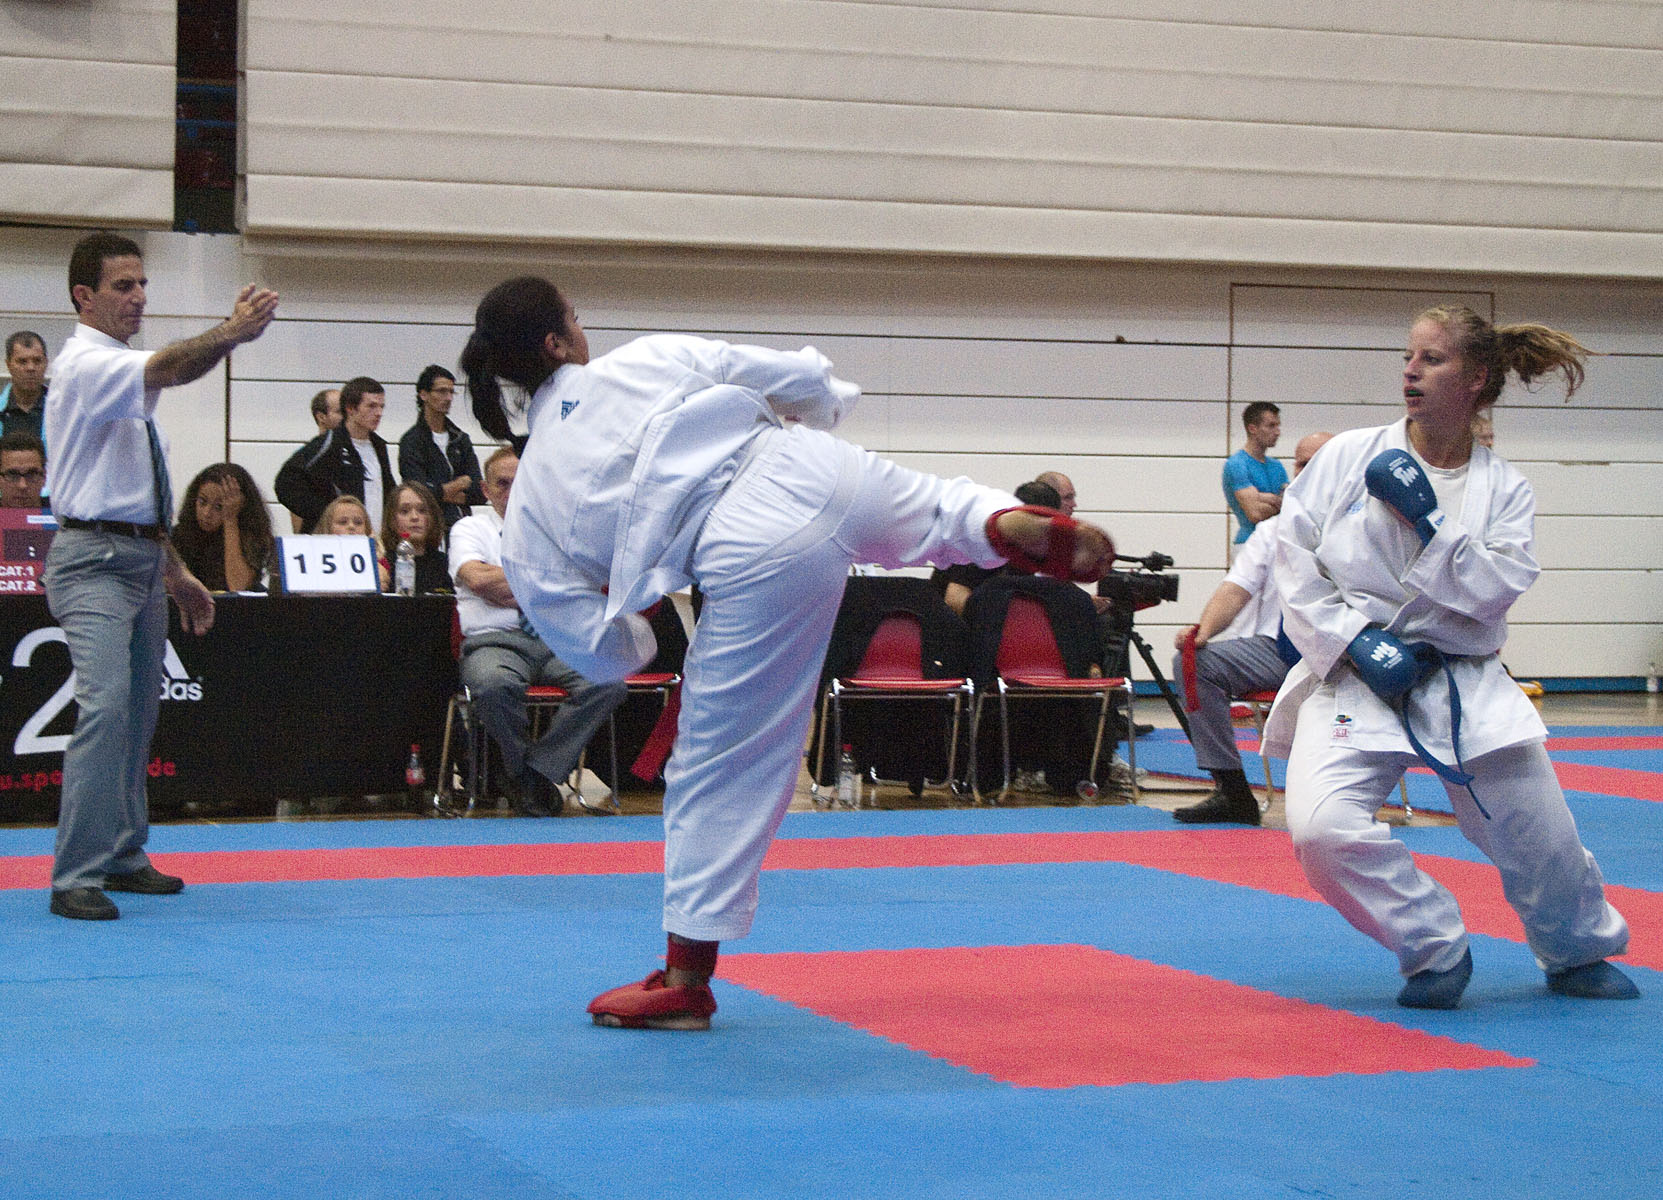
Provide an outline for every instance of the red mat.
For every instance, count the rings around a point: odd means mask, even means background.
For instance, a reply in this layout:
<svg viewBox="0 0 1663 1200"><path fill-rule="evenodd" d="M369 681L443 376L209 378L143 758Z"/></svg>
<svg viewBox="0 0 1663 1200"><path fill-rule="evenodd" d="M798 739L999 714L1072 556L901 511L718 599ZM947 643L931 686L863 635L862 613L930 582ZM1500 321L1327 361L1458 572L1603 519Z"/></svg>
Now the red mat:
<svg viewBox="0 0 1663 1200"><path fill-rule="evenodd" d="M1651 771L1573 763L1556 762L1552 765L1562 789L1651 801L1663 801L1663 775Z"/></svg>
<svg viewBox="0 0 1663 1200"><path fill-rule="evenodd" d="M776 840L764 861L765 870L860 869L1094 862L1127 863L1321 903L1294 859L1287 833L1271 830L1219 829L1099 833L1050 833L796 839ZM657 873L662 870L662 844L656 841L555 844L201 852L153 855L156 866L196 884L446 877L473 877ZM1415 861L1457 895L1470 931L1520 942L1523 928L1502 894L1499 877L1489 864L1418 854ZM1632 925L1629 962L1663 970L1663 894L1608 884L1606 893ZM48 887L52 860L46 856L0 858L0 889Z"/></svg>
<svg viewBox="0 0 1663 1200"><path fill-rule="evenodd" d="M720 977L994 1079L1021 1087L1048 1088L1532 1066L1534 1061L1086 946L1044 945L847 952L724 955Z"/></svg>
<svg viewBox="0 0 1663 1200"><path fill-rule="evenodd" d="M1663 749L1663 736L1653 735L1629 736L1575 736L1549 737L1545 744L1548 751L1565 750L1579 751L1626 750L1654 750Z"/></svg>

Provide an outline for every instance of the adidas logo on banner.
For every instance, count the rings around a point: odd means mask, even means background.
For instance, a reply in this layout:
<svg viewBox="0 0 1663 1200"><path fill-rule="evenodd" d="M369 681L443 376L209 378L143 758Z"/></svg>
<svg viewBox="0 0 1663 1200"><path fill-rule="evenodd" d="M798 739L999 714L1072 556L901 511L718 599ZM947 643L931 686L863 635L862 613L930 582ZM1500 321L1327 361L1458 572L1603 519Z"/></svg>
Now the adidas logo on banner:
<svg viewBox="0 0 1663 1200"><path fill-rule="evenodd" d="M164 655L163 676L159 698L164 701L201 701L203 697L202 682L189 676L177 652L169 641Z"/></svg>

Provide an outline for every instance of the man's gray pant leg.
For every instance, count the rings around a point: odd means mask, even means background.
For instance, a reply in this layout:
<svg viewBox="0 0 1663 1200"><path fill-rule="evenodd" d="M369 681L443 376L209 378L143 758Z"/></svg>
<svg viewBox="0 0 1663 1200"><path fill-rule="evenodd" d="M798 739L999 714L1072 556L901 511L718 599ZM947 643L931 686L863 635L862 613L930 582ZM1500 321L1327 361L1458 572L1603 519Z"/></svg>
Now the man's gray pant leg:
<svg viewBox="0 0 1663 1200"><path fill-rule="evenodd" d="M1289 669L1276 652L1275 638L1255 636L1209 642L1196 652L1197 696L1200 710L1189 714L1190 738L1199 768L1208 772L1241 770L1241 761L1230 716L1230 696L1279 688ZM1174 678L1182 682L1181 652L1174 655Z"/></svg>
<svg viewBox="0 0 1663 1200"><path fill-rule="evenodd" d="M570 696L558 709L546 732L528 752L528 760L539 773L556 782L565 780L577 766L583 750L609 715L623 702L628 693L625 683L593 684L551 653L537 673L538 684L563 687Z"/></svg>
<svg viewBox="0 0 1663 1200"><path fill-rule="evenodd" d="M468 690L474 712L489 736L500 748L506 775L513 780L523 772L529 740L529 726L524 692L535 675L535 665L522 650L509 643L511 639L493 637L488 642L476 645L465 643L459 669L461 681ZM539 646L534 639L525 639Z"/></svg>
<svg viewBox="0 0 1663 1200"><path fill-rule="evenodd" d="M166 632L166 596L161 584L162 549L154 543L93 532L63 530L54 541L45 576L50 610L64 632L74 671L78 719L66 749L52 884L54 890L102 885L107 873L138 870L149 862L143 850L148 830L145 766L156 719Z"/></svg>

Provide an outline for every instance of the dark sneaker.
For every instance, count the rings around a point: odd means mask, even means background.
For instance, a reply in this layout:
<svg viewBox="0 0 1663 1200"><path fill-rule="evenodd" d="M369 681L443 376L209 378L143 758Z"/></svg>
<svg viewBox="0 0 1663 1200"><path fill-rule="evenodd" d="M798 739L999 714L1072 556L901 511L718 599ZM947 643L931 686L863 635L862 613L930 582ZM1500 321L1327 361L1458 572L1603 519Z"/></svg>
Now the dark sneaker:
<svg viewBox="0 0 1663 1200"><path fill-rule="evenodd" d="M82 920L116 920L120 915L117 907L98 887L82 887L52 891L50 906L51 913L68 918Z"/></svg>
<svg viewBox="0 0 1663 1200"><path fill-rule="evenodd" d="M136 872L106 874L103 886L105 890L156 895L177 894L183 890L184 884L182 878L165 874L156 869L153 865L148 864Z"/></svg>
<svg viewBox="0 0 1663 1200"><path fill-rule="evenodd" d="M1641 996L1637 986L1617 968L1605 960L1598 961L1560 972L1547 974L1548 989L1558 994L1578 998L1603 999L1634 999Z"/></svg>
<svg viewBox="0 0 1663 1200"><path fill-rule="evenodd" d="M1429 1009L1453 1009L1458 1007L1461 997L1472 975L1473 961L1469 948L1456 966L1444 971L1424 970L1411 975L1397 998L1397 1003L1403 1007Z"/></svg>

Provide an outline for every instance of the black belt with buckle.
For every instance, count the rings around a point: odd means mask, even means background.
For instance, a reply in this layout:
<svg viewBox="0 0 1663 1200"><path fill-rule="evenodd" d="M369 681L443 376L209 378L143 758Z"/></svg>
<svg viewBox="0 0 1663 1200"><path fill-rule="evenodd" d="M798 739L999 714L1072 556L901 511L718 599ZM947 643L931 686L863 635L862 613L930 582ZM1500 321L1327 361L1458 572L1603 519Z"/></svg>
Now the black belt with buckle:
<svg viewBox="0 0 1663 1200"><path fill-rule="evenodd" d="M85 530L107 533L153 541L162 541L166 532L158 524L137 524L123 521L105 520L87 520L59 516L58 523L64 529Z"/></svg>

